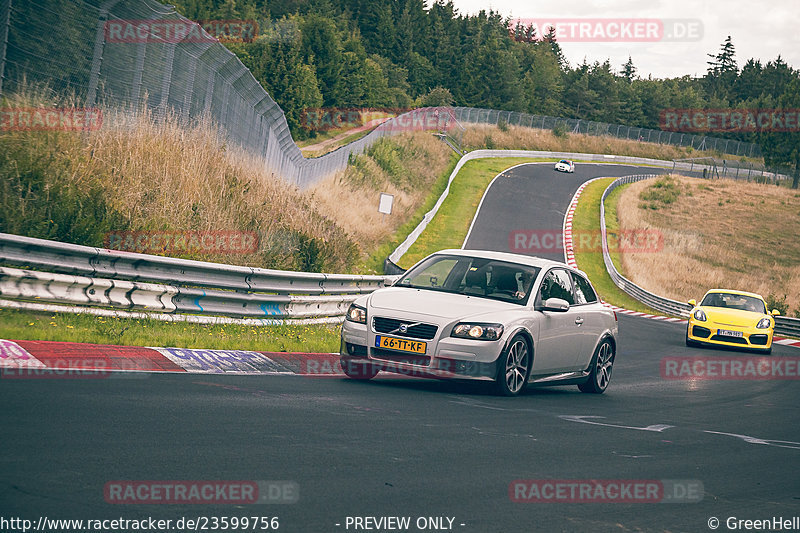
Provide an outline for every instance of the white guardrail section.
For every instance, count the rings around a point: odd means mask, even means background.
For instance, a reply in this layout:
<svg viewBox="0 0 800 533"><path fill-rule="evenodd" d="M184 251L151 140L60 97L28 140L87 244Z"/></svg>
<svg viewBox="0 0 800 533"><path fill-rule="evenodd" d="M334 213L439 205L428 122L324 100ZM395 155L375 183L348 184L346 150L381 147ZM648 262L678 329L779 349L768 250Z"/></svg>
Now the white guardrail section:
<svg viewBox="0 0 800 533"><path fill-rule="evenodd" d="M607 272L615 284L630 296L656 310L670 315L687 317L692 308L688 303L681 302L662 297L643 289L620 274L611 260L608 247L605 217L605 199L620 185L657 177L654 173L644 175L630 175L615 180L606 188L601 198L600 211L600 222L603 258ZM779 316L775 318L775 332L780 335L800 336L800 319Z"/></svg>
<svg viewBox="0 0 800 533"><path fill-rule="evenodd" d="M201 322L234 322L266 324L295 323L327 323L340 321L352 301L362 294L371 292L392 282L396 278L389 276L349 275L281 271L187 260L83 246L0 233L0 264L0 268L0 306L52 311L84 312L91 308L93 313L117 316L147 316L161 320ZM56 306L46 304L71 304L90 307ZM221 321L216 317L229 317Z"/></svg>

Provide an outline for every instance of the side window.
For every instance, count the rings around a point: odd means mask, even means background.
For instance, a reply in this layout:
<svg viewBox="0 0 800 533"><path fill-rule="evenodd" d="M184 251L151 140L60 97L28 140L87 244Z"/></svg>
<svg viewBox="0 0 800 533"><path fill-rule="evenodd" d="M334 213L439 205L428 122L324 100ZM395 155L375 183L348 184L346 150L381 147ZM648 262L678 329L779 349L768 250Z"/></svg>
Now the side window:
<svg viewBox="0 0 800 533"><path fill-rule="evenodd" d="M585 278L578 274L572 272L572 276L575 283L575 292L576 304L593 303L597 301L597 297L590 284Z"/></svg>
<svg viewBox="0 0 800 533"><path fill-rule="evenodd" d="M542 302L550 298L559 298L565 300L571 305L575 304L572 291L572 282L568 272L561 269L554 269L548 273L542 283L542 287L540 292Z"/></svg>

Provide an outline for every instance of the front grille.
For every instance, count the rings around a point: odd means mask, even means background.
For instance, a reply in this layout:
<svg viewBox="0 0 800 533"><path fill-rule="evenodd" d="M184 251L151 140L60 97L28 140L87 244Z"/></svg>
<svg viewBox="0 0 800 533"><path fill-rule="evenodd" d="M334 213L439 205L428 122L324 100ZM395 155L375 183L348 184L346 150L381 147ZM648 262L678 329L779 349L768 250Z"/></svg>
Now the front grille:
<svg viewBox="0 0 800 533"><path fill-rule="evenodd" d="M736 337L721 335L715 335L711 337L711 340L716 341L726 342L740 344L747 345L748 343L746 339L742 337Z"/></svg>
<svg viewBox="0 0 800 533"><path fill-rule="evenodd" d="M699 326L693 326L692 329L692 335L696 337L707 338L708 338L711 333L709 329Z"/></svg>
<svg viewBox="0 0 800 533"><path fill-rule="evenodd" d="M752 345L766 345L768 341L768 335L764 334L753 334L755 335L750 335L749 340Z"/></svg>
<svg viewBox="0 0 800 533"><path fill-rule="evenodd" d="M433 339L438 330L438 326L430 324L419 324L409 325L414 322L390 318L380 317L373 317L373 329L379 333L392 334L399 335L403 337L427 340ZM405 323L408 327L407 332L400 333L399 329Z"/></svg>
<svg viewBox="0 0 800 533"><path fill-rule="evenodd" d="M430 357L423 355L399 352L391 350L376 348L372 348L371 353L374 358L388 361L405 363L423 366L428 366L430 363Z"/></svg>

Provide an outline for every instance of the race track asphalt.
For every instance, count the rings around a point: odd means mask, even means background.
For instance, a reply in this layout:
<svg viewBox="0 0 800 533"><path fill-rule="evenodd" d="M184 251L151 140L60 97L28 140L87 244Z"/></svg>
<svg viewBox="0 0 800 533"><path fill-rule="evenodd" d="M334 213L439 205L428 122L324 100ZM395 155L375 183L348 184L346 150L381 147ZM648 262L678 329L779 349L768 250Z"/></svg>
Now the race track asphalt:
<svg viewBox="0 0 800 533"><path fill-rule="evenodd" d="M452 530L465 532L582 531L710 531L706 521L717 516L724 532L726 518L755 519L800 516L800 408L800 380L671 380L662 376L662 361L668 357L699 356L748 358L746 353L684 347L684 325L620 315L620 342L611 386L604 396L581 394L575 386L527 390L520 398L496 398L485 385L382 376L366 384L338 377L126 374L100 379L0 379L0 517L80 519L278 516L282 532L391 531L347 527L347 517L411 516L412 532L419 517L454 517ZM517 229L560 228L564 210L578 185L592 176L630 174L631 168L579 164L575 175L554 175L547 165L522 166L494 183L488 194L466 247L503 246L497 235ZM111 505L104 500L104 485L115 480L286 480L299 484L299 502L281 505ZM512 503L508 486L516 480L690 480L703 484L702 502L692 503ZM770 361L797 361L798 349L775 345Z"/></svg>

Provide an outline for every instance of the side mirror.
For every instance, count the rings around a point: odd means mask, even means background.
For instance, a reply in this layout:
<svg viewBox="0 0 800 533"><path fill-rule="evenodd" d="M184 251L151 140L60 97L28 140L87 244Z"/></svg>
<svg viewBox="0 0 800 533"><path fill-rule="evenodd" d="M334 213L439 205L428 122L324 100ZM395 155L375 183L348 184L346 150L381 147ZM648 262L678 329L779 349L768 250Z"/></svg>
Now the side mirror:
<svg viewBox="0 0 800 533"><path fill-rule="evenodd" d="M697 304L695 299L690 299L689 301L688 299L688 304L692 306L692 307L696 307Z"/></svg>
<svg viewBox="0 0 800 533"><path fill-rule="evenodd" d="M771 312L772 315L775 316L779 316L780 314L781 313L777 310L773 309Z"/></svg>
<svg viewBox="0 0 800 533"><path fill-rule="evenodd" d="M569 310L569 303L565 300L557 298L548 298L544 303L541 310L548 311L561 312L565 312Z"/></svg>

